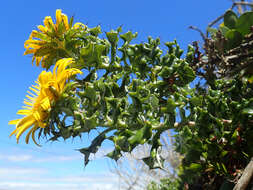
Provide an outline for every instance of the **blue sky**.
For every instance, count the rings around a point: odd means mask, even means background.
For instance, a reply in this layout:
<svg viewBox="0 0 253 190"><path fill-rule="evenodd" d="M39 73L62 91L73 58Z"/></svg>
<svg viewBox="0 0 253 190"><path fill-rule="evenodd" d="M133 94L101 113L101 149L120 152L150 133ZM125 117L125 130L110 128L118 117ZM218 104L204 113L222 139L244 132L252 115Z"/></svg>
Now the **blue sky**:
<svg viewBox="0 0 253 190"><path fill-rule="evenodd" d="M188 44L196 40L201 40L198 33L187 28L191 25L196 26L203 30L206 28L207 24L219 16L232 5L230 0L212 0L208 1L198 0L183 0L179 1L157 0L130 0L126 1L120 0L102 0L98 1L76 0L43 0L31 1L33 0L19 1L10 0L1 2L2 8L0 12L1 22L0 38L1 38L1 69L0 82L1 86L0 101L1 108L0 125L1 129L0 138L0 190L28 190L36 188L38 190L52 190L56 188L78 190L95 190L99 189L104 190L117 190L118 179L109 172L108 160L104 159L101 152L97 155L97 159L89 164L84 170L83 165L83 156L74 150L86 146L90 139L77 139L52 143L47 143L45 139L41 141L42 147L40 148L33 144L26 145L21 137L20 144L16 144L15 137L9 138L9 135L15 126L9 126L7 121L17 118L16 112L23 104L24 97L29 86L33 84L42 69L31 65L31 56L23 56L24 50L24 42L28 37L31 31L41 24L45 16L51 16L55 19L55 10L60 9L69 16L74 16L76 22L82 22L92 27L100 24L104 32L116 28L121 25L123 26L123 31L131 30L138 33L138 37L137 42L145 42L148 36L156 37L160 37L162 43L176 39L184 50ZM102 152L107 152L111 148L107 146Z"/></svg>

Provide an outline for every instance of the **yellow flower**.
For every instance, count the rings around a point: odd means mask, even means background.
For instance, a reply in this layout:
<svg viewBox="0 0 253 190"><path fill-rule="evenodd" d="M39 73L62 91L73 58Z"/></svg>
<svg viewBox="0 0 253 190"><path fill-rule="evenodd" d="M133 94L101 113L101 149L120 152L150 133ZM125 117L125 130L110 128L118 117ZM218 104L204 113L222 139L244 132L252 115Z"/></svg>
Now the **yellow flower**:
<svg viewBox="0 0 253 190"><path fill-rule="evenodd" d="M69 23L68 18L65 14L62 13L60 9L56 10L56 22L55 24L50 16L46 16L43 22L44 24L45 25L40 25L38 26L38 30L33 30L30 35L29 39L25 41L24 46L26 50L23 55L31 54L33 55L32 62L36 61L35 62L38 67L40 63L40 61L43 68L47 68L51 65L47 62L54 60L56 58L55 54L57 49L64 49L65 45L64 36L65 33L71 29L86 29L85 25L81 23L77 23L72 27L71 28L71 23ZM45 64L49 64L49 66L47 65ZM66 56L69 57L70 55Z"/></svg>
<svg viewBox="0 0 253 190"><path fill-rule="evenodd" d="M220 27L224 27L225 26L223 21L219 26Z"/></svg>
<svg viewBox="0 0 253 190"><path fill-rule="evenodd" d="M50 111L52 107L52 103L58 100L64 90L66 82L71 76L83 73L79 69L71 68L65 68L69 65L73 63L73 58L66 58L58 61L57 62L54 68L53 73L51 72L42 71L38 78L37 85L33 85L30 87L30 91L27 91L29 95L26 95L27 100L26 98L23 103L27 105L17 112L18 115L24 115L24 117L20 119L10 121L9 124L13 124L16 125L16 128L10 135L16 134L17 144L20 137L28 128L32 127L25 138L27 144L29 141L30 135L32 135L32 138L36 145L38 145L34 138L35 132L38 128L43 128L47 126L46 119L48 118Z"/></svg>

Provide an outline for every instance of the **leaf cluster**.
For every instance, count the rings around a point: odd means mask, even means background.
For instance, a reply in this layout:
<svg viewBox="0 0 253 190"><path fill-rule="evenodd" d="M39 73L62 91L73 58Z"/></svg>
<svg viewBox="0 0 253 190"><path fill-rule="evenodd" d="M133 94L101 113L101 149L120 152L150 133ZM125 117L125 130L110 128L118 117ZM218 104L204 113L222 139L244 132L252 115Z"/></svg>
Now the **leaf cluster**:
<svg viewBox="0 0 253 190"><path fill-rule="evenodd" d="M177 129L176 141L177 151L185 156L179 171L179 178L181 181L181 188L185 187L185 183L192 189L200 187L206 189L232 189L252 156L252 147L251 143L252 133L252 96L253 91L251 82L252 48L252 18L253 12L247 12L239 16L230 10L225 13L223 22L217 29L209 28L208 29L212 36L206 38L204 43L204 53L200 52L198 45L194 43L195 49L194 60L191 65L199 79L199 81L195 88L194 95L190 98L189 105L189 114L188 118L195 123L194 127L184 126L181 128Z"/></svg>
<svg viewBox="0 0 253 190"><path fill-rule="evenodd" d="M132 44L131 41L138 36L130 31L122 34L120 28L106 33L106 39L99 39L100 27L96 27L92 29L87 28L87 33L83 32L82 36L79 36L79 45L77 49L73 46L69 49L74 55L75 59L75 63L74 67L84 70L87 74L83 77L74 78L72 83L68 84L61 98L56 103L51 112L48 122L50 127L43 129L45 135L51 135L50 140L56 140L61 137L65 139L72 137L81 136L82 133L88 133L93 130L98 131L99 135L92 141L90 147L79 149L85 155L85 166L89 161L89 157L91 153L96 153L98 149L105 140L112 141L115 147L114 151L106 155L115 160L121 157L122 152L130 152L139 144L147 143L151 145L150 156L142 160L152 168L162 168L163 158L158 154L160 145L160 134L166 130L173 128L176 120L176 109L179 109L182 116L182 122L186 122L185 109L187 105L188 97L192 91L188 85L196 77L188 62L193 59L193 48L189 47L186 59L181 58L183 53L176 41L166 43L168 50L164 52L159 48L160 40L149 37L148 42L139 44Z"/></svg>

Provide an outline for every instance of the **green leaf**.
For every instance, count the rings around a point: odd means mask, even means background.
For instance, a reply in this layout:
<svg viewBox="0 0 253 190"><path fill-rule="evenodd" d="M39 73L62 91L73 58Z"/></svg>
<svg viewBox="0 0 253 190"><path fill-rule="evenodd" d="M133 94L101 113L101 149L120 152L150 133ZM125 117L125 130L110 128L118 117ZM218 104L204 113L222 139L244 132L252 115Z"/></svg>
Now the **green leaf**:
<svg viewBox="0 0 253 190"><path fill-rule="evenodd" d="M171 75L173 71L172 67L164 66L161 71L162 72L158 73L158 76L162 76L160 77L167 78L171 76L169 75Z"/></svg>
<svg viewBox="0 0 253 190"><path fill-rule="evenodd" d="M251 83L253 83L253 75L252 75L248 77L248 81Z"/></svg>
<svg viewBox="0 0 253 190"><path fill-rule="evenodd" d="M232 29L234 29L236 27L237 17L236 13L234 13L234 12L230 10L226 12L224 16L224 25L229 28Z"/></svg>
<svg viewBox="0 0 253 190"><path fill-rule="evenodd" d="M196 96L195 96L191 98L190 101L194 106L201 106L202 104L202 98L204 97L200 96L198 97Z"/></svg>
<svg viewBox="0 0 253 190"><path fill-rule="evenodd" d="M244 108L242 111L243 114L253 115L253 108Z"/></svg>
<svg viewBox="0 0 253 190"><path fill-rule="evenodd" d="M149 125L145 125L145 126L135 132L135 134L128 139L128 142L133 145L139 144L143 144L151 137L152 133L152 127Z"/></svg>
<svg viewBox="0 0 253 190"><path fill-rule="evenodd" d="M220 26L219 29L223 36L227 35L226 34L230 29L228 27L224 26Z"/></svg>
<svg viewBox="0 0 253 190"><path fill-rule="evenodd" d="M179 74L181 78L181 82L183 86L191 82L195 79L195 73L191 67L187 64L182 64L177 70L177 71Z"/></svg>
<svg viewBox="0 0 253 190"><path fill-rule="evenodd" d="M170 98L167 100L167 109L168 113L174 113L176 107L179 105L174 99Z"/></svg>
<svg viewBox="0 0 253 190"><path fill-rule="evenodd" d="M50 54L55 56L53 57L56 57L55 53L55 49L51 46L47 45L49 46L43 46L37 50L34 54L34 56L44 56Z"/></svg>
<svg viewBox="0 0 253 190"><path fill-rule="evenodd" d="M104 131L93 140L90 146L86 148L78 149L78 151L80 151L83 155L84 153L84 164L85 166L90 162L89 157L91 153L96 153L104 140L106 139L106 135L105 135L108 131L106 130Z"/></svg>
<svg viewBox="0 0 253 190"><path fill-rule="evenodd" d="M101 30L101 27L100 26L96 26L98 27L90 28L90 34L94 36L98 36L101 32L102 34Z"/></svg>
<svg viewBox="0 0 253 190"><path fill-rule="evenodd" d="M233 30L229 30L226 34L225 36L227 39L226 48L229 49L235 48L236 47L241 44L243 37L240 32L237 31L237 30L231 29Z"/></svg>
<svg viewBox="0 0 253 190"><path fill-rule="evenodd" d="M235 130L234 133L233 133L231 138L233 138L231 139L235 141L237 138L237 137L239 134L237 130Z"/></svg>
<svg viewBox="0 0 253 190"><path fill-rule="evenodd" d="M186 168L189 170L196 171L196 172L200 170L201 170L202 167L201 164L195 163L191 163L189 167Z"/></svg>
<svg viewBox="0 0 253 190"><path fill-rule="evenodd" d="M226 167L222 162L221 164L223 169L226 174L227 172L227 171Z"/></svg>
<svg viewBox="0 0 253 190"><path fill-rule="evenodd" d="M80 63L83 65L78 65L75 67L82 69L82 68L95 66L99 67L102 63L102 56L106 54L107 47L105 45L101 44L90 43L85 47L83 47L80 51L81 57L83 61L83 62Z"/></svg>
<svg viewBox="0 0 253 190"><path fill-rule="evenodd" d="M149 98L149 100L151 104L151 106L155 108L158 107L159 103L159 99L153 94L151 94Z"/></svg>
<svg viewBox="0 0 253 190"><path fill-rule="evenodd" d="M119 39L118 36L118 32L113 30L111 30L111 31L106 33L106 35L109 41L112 45L116 45Z"/></svg>
<svg viewBox="0 0 253 190"><path fill-rule="evenodd" d="M222 151L221 156L223 157L227 155L228 153L228 151Z"/></svg>
<svg viewBox="0 0 253 190"><path fill-rule="evenodd" d="M128 152L130 151L130 147L126 136L115 136L113 139L114 143L116 148L125 151L123 152Z"/></svg>
<svg viewBox="0 0 253 190"><path fill-rule="evenodd" d="M63 137L64 140L70 137L71 135L71 133L70 128L64 128L66 127L62 128L61 128L60 132L62 137Z"/></svg>
<svg viewBox="0 0 253 190"><path fill-rule="evenodd" d="M73 15L70 19L69 23L69 27L70 29L73 25L74 18Z"/></svg>
<svg viewBox="0 0 253 190"><path fill-rule="evenodd" d="M133 34L131 31L129 31L124 34L120 35L120 39L121 38L126 42L124 43L128 42L129 43L131 41L133 41L131 40L137 37L137 32Z"/></svg>
<svg viewBox="0 0 253 190"><path fill-rule="evenodd" d="M79 91L78 94L80 97L84 98L84 97L89 99L90 100L94 101L96 97L96 91L92 83L86 83L85 86L85 90L83 91Z"/></svg>
<svg viewBox="0 0 253 190"><path fill-rule="evenodd" d="M115 150L111 152L106 155L108 157L116 161L122 156L120 152L121 151Z"/></svg>
<svg viewBox="0 0 253 190"><path fill-rule="evenodd" d="M243 35L249 34L251 30L250 29L253 24L253 12L246 12L240 16L237 21L236 26L236 30L240 32Z"/></svg>

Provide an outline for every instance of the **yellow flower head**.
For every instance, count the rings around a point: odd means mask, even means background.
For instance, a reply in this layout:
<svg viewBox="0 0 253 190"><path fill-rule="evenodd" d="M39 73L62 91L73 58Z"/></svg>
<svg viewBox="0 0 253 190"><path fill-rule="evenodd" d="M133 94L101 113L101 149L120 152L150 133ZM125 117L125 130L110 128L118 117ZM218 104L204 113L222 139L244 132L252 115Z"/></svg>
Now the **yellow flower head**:
<svg viewBox="0 0 253 190"><path fill-rule="evenodd" d="M77 23L72 27L66 15L62 13L60 9L59 9L57 10L56 11L56 20L55 24L50 16L46 16L43 22L44 24L45 25L40 25L38 26L38 30L33 30L30 35L29 39L25 41L24 46L26 50L23 55L32 54L33 54L32 62L36 61L35 62L38 67L40 63L40 61L43 68L49 68L46 65L48 61L51 61L57 57L55 55L58 48L64 50L65 46L64 38L64 34L71 29L81 29L81 30L86 28L86 26L81 23Z"/></svg>
<svg viewBox="0 0 253 190"><path fill-rule="evenodd" d="M65 68L73 62L72 58L66 58L58 61L57 62L54 68L53 73L51 72L42 71L38 78L37 85L33 85L29 89L31 90L26 92L30 95L26 95L27 100L26 98L23 103L27 105L17 112L18 115L23 115L24 117L20 119L10 121L9 124L13 124L16 125L16 129L12 132L10 136L14 134L16 135L17 143L18 143L20 137L28 128L32 127L28 133L26 137L26 142L27 144L32 133L32 138L34 142L38 145L35 140L34 136L37 129L47 127L45 121L48 117L51 109L52 103L58 100L64 89L66 82L71 76L83 73L79 69L73 68Z"/></svg>

